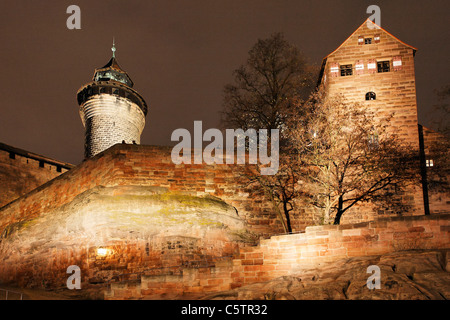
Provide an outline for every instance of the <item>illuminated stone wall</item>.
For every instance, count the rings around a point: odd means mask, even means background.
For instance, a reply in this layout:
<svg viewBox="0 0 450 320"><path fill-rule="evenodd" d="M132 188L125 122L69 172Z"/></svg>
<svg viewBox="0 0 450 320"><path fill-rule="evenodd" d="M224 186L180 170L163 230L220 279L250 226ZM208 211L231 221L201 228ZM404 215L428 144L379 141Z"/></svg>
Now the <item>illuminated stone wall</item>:
<svg viewBox="0 0 450 320"><path fill-rule="evenodd" d="M428 159L428 165L425 163L428 179L444 179L442 172L436 172L442 164L440 161L446 161L446 159L437 159L433 157L430 149L437 148L442 148L446 145L442 143L443 139L447 139L445 136L437 132L430 130L429 128L423 127L424 150L425 160L426 162ZM428 191L429 193L429 203L430 213L433 214L450 213L450 191L447 189L440 186L431 186ZM448 182L450 177L447 177L446 181ZM430 162L430 161L432 161L432 166Z"/></svg>
<svg viewBox="0 0 450 320"><path fill-rule="evenodd" d="M279 233L283 231L272 206L263 195L254 194L254 189L247 187L242 175L243 165L207 165L185 164L175 165L171 159L171 148L167 147L132 145L118 144L104 152L84 162L63 175L38 188L16 201L11 203L0 211L0 233L8 224L37 217L72 201L76 196L97 186L111 186L126 185L162 187L174 192L187 192L194 195L210 194L219 198L235 207L240 216L244 218L254 232L269 234Z"/></svg>
<svg viewBox="0 0 450 320"><path fill-rule="evenodd" d="M69 170L72 166L58 161L29 153L23 150L0 144L0 207L1 207L56 177Z"/></svg>
<svg viewBox="0 0 450 320"><path fill-rule="evenodd" d="M0 282L65 291L67 266L78 265L81 269L84 292L93 298L109 288L107 297L122 298L166 292L186 293L213 292L294 272L295 267L316 261L369 254L405 248L412 245L436 248L448 245L448 215L396 218L352 225L309 227L301 234L272 236L283 231L271 206L263 196L257 196L243 183L239 165L174 165L170 157L171 148L119 144L92 158L0 209ZM308 215L298 215L294 221L295 231L303 230L311 221ZM271 239L261 240L259 246L253 246L259 240L249 231L272 235ZM108 253L104 256L98 253L98 248L106 248Z"/></svg>
<svg viewBox="0 0 450 320"><path fill-rule="evenodd" d="M450 215L435 216L408 217L383 219L378 221L349 225L308 227L305 233L270 237L270 239L262 240L258 246L250 247L240 247L240 253L238 258L219 261L209 268L182 268L181 272L175 275L167 273L163 275L141 275L134 281L124 281L120 283L112 283L105 296L106 299L135 299L152 297L177 296L192 297L196 295L224 291L254 283L269 281L276 278L301 272L302 268L317 267L320 263L355 257L380 255L403 250L432 249L450 249Z"/></svg>

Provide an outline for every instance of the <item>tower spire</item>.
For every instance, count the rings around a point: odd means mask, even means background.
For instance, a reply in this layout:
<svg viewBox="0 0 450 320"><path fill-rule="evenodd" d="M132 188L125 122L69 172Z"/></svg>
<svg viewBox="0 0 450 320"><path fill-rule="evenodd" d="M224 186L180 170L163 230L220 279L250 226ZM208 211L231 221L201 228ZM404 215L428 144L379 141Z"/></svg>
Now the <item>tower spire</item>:
<svg viewBox="0 0 450 320"><path fill-rule="evenodd" d="M113 53L112 57L115 58L116 47L115 46L115 39L113 36L113 45L111 49Z"/></svg>

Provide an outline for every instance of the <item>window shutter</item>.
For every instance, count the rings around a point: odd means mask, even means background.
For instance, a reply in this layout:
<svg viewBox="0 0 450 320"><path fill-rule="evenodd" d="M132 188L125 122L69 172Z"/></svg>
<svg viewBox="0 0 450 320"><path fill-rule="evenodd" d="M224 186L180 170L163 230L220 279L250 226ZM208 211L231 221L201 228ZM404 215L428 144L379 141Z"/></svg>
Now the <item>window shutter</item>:
<svg viewBox="0 0 450 320"><path fill-rule="evenodd" d="M402 60L401 56L397 56L393 57L393 67L394 71L398 71L402 69Z"/></svg>
<svg viewBox="0 0 450 320"><path fill-rule="evenodd" d="M355 73L358 75L360 75L364 73L364 61L362 60L358 60L357 62L356 60L355 69Z"/></svg>
<svg viewBox="0 0 450 320"><path fill-rule="evenodd" d="M374 36L374 43L379 43L380 41L380 35L378 34Z"/></svg>
<svg viewBox="0 0 450 320"><path fill-rule="evenodd" d="M364 36L359 36L358 39L358 45L363 45L364 43Z"/></svg>
<svg viewBox="0 0 450 320"><path fill-rule="evenodd" d="M337 77L339 73L339 63L331 63L330 66L330 76L333 77Z"/></svg>
<svg viewBox="0 0 450 320"><path fill-rule="evenodd" d="M369 73L376 73L377 67L377 63L375 59L369 59L368 62L367 68Z"/></svg>

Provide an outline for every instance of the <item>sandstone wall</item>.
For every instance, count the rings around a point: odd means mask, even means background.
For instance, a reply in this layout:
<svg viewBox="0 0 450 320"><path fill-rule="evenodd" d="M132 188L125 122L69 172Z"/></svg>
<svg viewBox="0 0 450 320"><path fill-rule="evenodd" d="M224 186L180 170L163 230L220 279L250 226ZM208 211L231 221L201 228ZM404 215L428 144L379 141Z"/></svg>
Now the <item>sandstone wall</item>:
<svg viewBox="0 0 450 320"><path fill-rule="evenodd" d="M43 213L52 211L71 201L78 195L97 186L140 185L166 188L170 191L184 192L195 195L210 194L220 198L235 207L240 216L246 221L250 230L267 235L271 235L283 233L282 226L270 202L264 194L257 193L254 186L249 186L243 174L244 165L236 165L174 164L171 159L171 147L128 145L119 144L91 159L87 159L83 163L60 176L37 188L23 197L9 204L0 210L0 233L9 224L40 216ZM314 218L316 213L305 205L299 202L291 217L294 232L302 231L308 226L317 222ZM354 208L343 216L342 223L353 223L372 220L378 216L369 208L359 207ZM422 215L422 211L418 211L414 214Z"/></svg>
<svg viewBox="0 0 450 320"><path fill-rule="evenodd" d="M4 144L0 144L0 207L1 207L25 194L52 179L69 170L72 166L68 164L64 163L31 153Z"/></svg>
<svg viewBox="0 0 450 320"><path fill-rule="evenodd" d="M435 172L439 169L446 166L444 165L438 161L449 161L446 159L440 158L436 159L433 155L437 148L446 148L448 144L443 143L447 137L426 127L423 127L424 152L425 158L429 162L426 168L428 179L443 179L443 172ZM428 191L430 213L450 213L450 191L446 188L431 186ZM448 184L450 177L446 177L446 180ZM429 161L433 161L431 166ZM442 150L438 151L442 153Z"/></svg>
<svg viewBox="0 0 450 320"><path fill-rule="evenodd" d="M449 215L439 215L395 218L351 225L308 227L305 233L272 237L261 241L258 247L249 247L244 240L229 239L224 234L221 226L204 225L205 235L193 237L186 233L166 237L160 234L144 235L137 228L139 218L132 204L139 200L144 202L135 209L151 207L150 198L124 197L131 194L129 190L156 189L172 194L182 194L192 197L203 197L210 194L235 207L239 217L245 220L249 230L270 236L282 231L281 226L268 201L244 184L240 165L174 165L170 157L171 148L119 144L74 168L0 209L0 282L18 282L22 285L65 290L66 270L69 265L79 265L84 276L83 285L91 296L110 286L109 298L136 297L171 291L189 294L222 290L295 272L299 267L331 259L420 247L440 248L448 246ZM310 216L299 214L294 225L301 231L312 221ZM94 197L98 189L114 190L110 199L101 194ZM118 226L105 218L117 217L117 213L122 217ZM98 254L98 247L107 248L109 253L103 257ZM117 199L130 202L119 206ZM169 224L172 218L169 213L166 218Z"/></svg>
<svg viewBox="0 0 450 320"><path fill-rule="evenodd" d="M261 241L257 247L240 247L240 254L238 258L219 261L215 263L214 267L194 268L182 268L180 274L142 275L135 281L124 281L111 284L105 296L106 299L129 299L171 296L175 295L191 297L195 294L224 291L254 283L268 281L282 276L295 274L308 267L319 267L321 262L335 261L339 259L363 256L379 255L397 251L419 249L442 248L448 249L450 245L450 215L392 218L370 222L351 225L308 227L304 233L279 236L275 236Z"/></svg>
<svg viewBox="0 0 450 320"><path fill-rule="evenodd" d="M104 186L133 185L163 187L171 191L178 191L196 195L210 194L219 197L236 208L240 216L246 220L253 231L269 234L282 232L282 227L277 218L270 203L262 196L254 194L252 189L247 187L242 180L242 165L205 165L185 164L175 165L170 158L171 148L163 147L118 144L93 158L85 160L82 164L51 181L39 187L17 201L11 203L0 211L0 232L9 224L26 219L30 219L55 209L71 201L78 195L97 186Z"/></svg>

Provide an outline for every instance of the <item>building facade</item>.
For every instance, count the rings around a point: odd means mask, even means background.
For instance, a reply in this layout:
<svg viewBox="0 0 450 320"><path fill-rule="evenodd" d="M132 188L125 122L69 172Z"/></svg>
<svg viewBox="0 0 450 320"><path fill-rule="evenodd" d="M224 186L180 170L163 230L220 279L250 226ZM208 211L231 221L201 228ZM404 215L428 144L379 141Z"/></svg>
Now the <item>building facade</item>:
<svg viewBox="0 0 450 320"><path fill-rule="evenodd" d="M426 184L424 163L418 159L421 152L417 107L414 59L417 49L405 43L368 19L351 34L339 47L324 58L321 69L318 84L324 86L328 96L342 94L349 103L358 103L374 113L375 117L392 117L387 131L397 135L401 141L417 151L417 171L421 170L422 182ZM406 194L401 195L401 201L406 201L411 208L411 214L430 213L426 186L411 187Z"/></svg>

